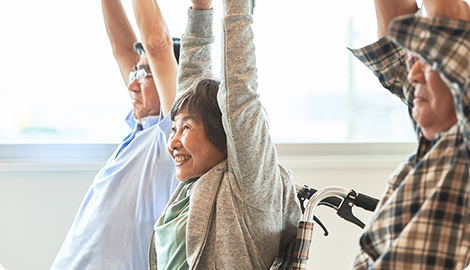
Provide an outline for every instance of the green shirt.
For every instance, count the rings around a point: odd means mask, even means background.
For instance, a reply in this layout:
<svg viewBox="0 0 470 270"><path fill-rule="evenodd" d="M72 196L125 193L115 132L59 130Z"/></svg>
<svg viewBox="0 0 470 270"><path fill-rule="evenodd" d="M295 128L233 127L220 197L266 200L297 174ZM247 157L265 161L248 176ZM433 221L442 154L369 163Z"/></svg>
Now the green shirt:
<svg viewBox="0 0 470 270"><path fill-rule="evenodd" d="M190 192L188 192L189 188L194 181L191 181L185 185L174 202L167 209L157 221L155 225L155 246L158 259L158 269L166 269L185 270L189 269L189 265L187 264L186 245L186 231L189 208Z"/></svg>

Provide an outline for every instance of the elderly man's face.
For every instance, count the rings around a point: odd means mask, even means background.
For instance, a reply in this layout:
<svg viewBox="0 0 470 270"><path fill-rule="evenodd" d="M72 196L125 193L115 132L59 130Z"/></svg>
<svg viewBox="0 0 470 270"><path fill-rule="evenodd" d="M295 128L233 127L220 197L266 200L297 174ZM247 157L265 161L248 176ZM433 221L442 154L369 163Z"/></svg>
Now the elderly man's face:
<svg viewBox="0 0 470 270"><path fill-rule="evenodd" d="M132 101L134 118L140 123L142 119L150 115L158 115L160 111L160 100L157 89L155 85L153 77L149 75L148 77L145 77L144 81L140 83L135 79L129 82L128 89L130 93ZM147 57L144 55L136 65L136 70L145 70L148 74L152 74L151 73Z"/></svg>
<svg viewBox="0 0 470 270"><path fill-rule="evenodd" d="M422 61L417 61L411 68L407 79L415 85L415 97L413 101L414 105L412 112L412 116L419 125L426 139L432 140L435 133L445 131L451 128L457 121L453 98L451 92L441 78L438 72L434 70L432 70L430 66Z"/></svg>

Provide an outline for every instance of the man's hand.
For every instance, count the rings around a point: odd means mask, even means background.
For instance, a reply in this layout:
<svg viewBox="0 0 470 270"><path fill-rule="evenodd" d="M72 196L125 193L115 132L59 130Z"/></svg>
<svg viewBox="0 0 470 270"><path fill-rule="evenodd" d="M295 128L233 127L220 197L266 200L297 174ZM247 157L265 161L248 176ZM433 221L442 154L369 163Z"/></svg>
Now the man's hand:
<svg viewBox="0 0 470 270"><path fill-rule="evenodd" d="M374 0L376 9L378 37L381 38L386 35L388 31L388 27L392 19L398 16L407 14L411 14L415 13L418 9L416 2L416 0Z"/></svg>
<svg viewBox="0 0 470 270"><path fill-rule="evenodd" d="M207 10L211 9L211 4L212 0L192 0L193 5L193 9L196 10Z"/></svg>
<svg viewBox="0 0 470 270"><path fill-rule="evenodd" d="M423 0L424 5L427 13L427 16L432 17L441 17L455 19L465 20L470 22L470 8L468 4L464 1L460 0Z"/></svg>

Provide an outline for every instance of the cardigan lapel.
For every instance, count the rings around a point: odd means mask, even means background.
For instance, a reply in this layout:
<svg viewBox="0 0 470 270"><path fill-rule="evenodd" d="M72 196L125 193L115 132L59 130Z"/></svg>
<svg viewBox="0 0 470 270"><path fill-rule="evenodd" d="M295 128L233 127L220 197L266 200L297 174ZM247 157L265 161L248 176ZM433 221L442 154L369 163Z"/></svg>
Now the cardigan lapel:
<svg viewBox="0 0 470 270"><path fill-rule="evenodd" d="M193 185L190 198L190 207L187 226L187 260L191 270L197 266L203 248L206 242L210 222L213 211L216 204L216 197L224 174L227 170L227 162L224 160L215 166L196 181Z"/></svg>

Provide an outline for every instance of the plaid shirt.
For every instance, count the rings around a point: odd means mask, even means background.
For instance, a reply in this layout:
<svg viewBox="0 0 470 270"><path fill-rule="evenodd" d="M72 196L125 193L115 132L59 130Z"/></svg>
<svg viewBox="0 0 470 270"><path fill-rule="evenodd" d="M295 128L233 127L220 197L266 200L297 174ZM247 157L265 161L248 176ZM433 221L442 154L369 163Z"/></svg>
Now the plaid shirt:
<svg viewBox="0 0 470 270"><path fill-rule="evenodd" d="M313 235L314 223L310 222L301 221L298 226L296 239L290 244L282 250L281 250L269 270L305 270L306 268L309 252L310 247Z"/></svg>
<svg viewBox="0 0 470 270"><path fill-rule="evenodd" d="M383 86L404 101L410 112L413 105L414 87L407 79L408 72L404 61L407 50L421 56L438 71L453 95L458 122L447 131L436 134L432 141L425 140L416 122L412 119L419 141L418 150L401 164L390 177L384 194L378 207L360 240L361 249L353 264L352 269L464 269L470 262L470 212L469 201L470 197L469 156L470 94L468 90L470 50L470 23L442 18L424 18L411 15L396 18L390 25L388 36L371 45L358 50L352 50L356 57L371 69L378 77Z"/></svg>

